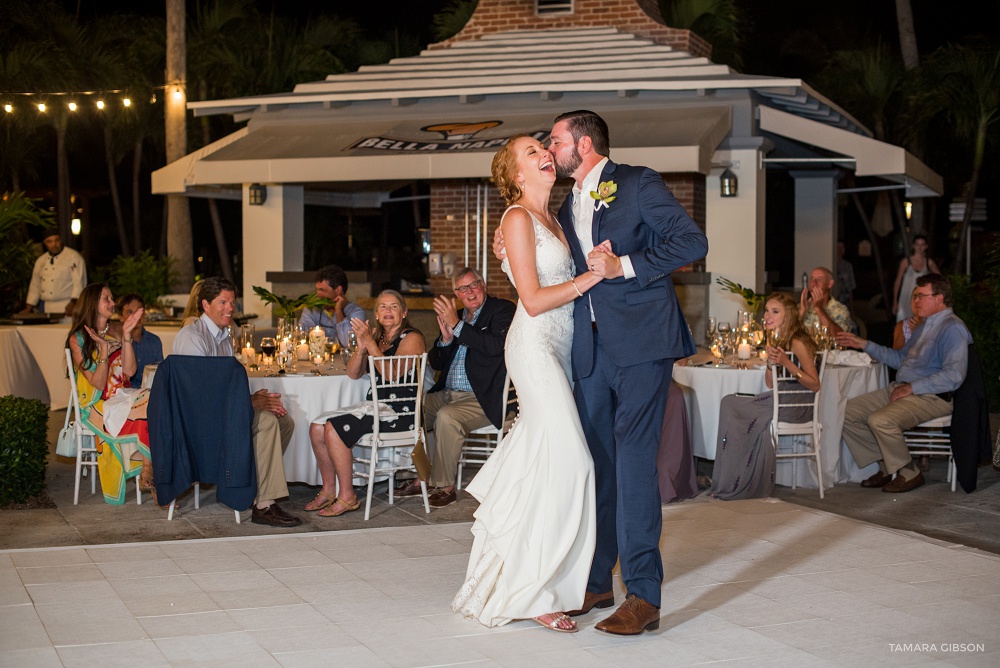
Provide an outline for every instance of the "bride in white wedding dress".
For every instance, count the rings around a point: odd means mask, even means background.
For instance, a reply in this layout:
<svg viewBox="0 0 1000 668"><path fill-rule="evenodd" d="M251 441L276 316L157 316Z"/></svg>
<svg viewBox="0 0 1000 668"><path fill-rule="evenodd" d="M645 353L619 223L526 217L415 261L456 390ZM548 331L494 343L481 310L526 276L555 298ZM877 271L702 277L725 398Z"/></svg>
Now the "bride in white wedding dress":
<svg viewBox="0 0 1000 668"><path fill-rule="evenodd" d="M553 631L576 632L576 624L562 611L581 608L595 546L594 468L572 395L570 359L573 329L573 302L602 279L589 272L574 278L574 266L563 231L547 207L555 173L552 156L537 140L523 135L511 138L493 159L493 178L509 206L501 222L507 255L504 269L518 291L519 303L505 343L506 365L518 395L520 411L514 426L466 490L480 501L472 529L474 540L465 582L452 603L453 609L492 628L517 619L531 619Z"/></svg>

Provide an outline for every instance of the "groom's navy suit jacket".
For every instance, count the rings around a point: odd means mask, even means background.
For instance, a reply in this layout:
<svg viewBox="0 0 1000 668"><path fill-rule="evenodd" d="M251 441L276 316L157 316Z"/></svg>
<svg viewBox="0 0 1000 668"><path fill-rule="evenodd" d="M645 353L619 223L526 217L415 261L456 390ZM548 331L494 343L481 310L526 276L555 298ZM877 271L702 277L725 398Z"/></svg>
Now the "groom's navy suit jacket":
<svg viewBox="0 0 1000 668"><path fill-rule="evenodd" d="M676 359L694 354L696 350L675 294L670 273L705 256L709 247L705 235L666 187L661 176L651 169L615 163L609 160L602 171L600 182L613 181L617 184L616 199L607 207L602 206L593 214L592 241L595 246L606 239L611 241L612 251L619 256L629 255L636 277L629 280L623 277L600 282L575 303L573 354L574 379L585 378L592 372L594 358L589 305L592 304L599 334L609 358L618 366L629 366L659 359ZM587 271L587 264L574 227L571 193L562 205L558 217L569 243L578 275ZM586 192L582 196L597 205Z"/></svg>

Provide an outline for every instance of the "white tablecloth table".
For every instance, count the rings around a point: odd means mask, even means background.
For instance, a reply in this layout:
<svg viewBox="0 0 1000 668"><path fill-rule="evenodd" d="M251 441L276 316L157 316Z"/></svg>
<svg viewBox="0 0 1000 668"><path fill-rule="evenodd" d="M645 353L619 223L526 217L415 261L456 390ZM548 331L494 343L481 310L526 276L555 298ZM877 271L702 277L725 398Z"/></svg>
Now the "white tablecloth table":
<svg viewBox="0 0 1000 668"><path fill-rule="evenodd" d="M887 386L887 371L884 365L875 363L867 366L827 366L820 398L819 419L823 427L820 448L825 488L831 487L836 483L862 480L873 473L875 465L859 470L842 439L842 426L847 399ZM673 370L673 378L682 388L691 429L692 451L695 456L714 460L718 436L719 409L722 397L735 393L756 394L765 390L764 369L739 370L728 368L675 366ZM790 486L794 465L797 486L817 488L817 483L810 460L803 458L789 461L780 461L777 467L776 483Z"/></svg>
<svg viewBox="0 0 1000 668"><path fill-rule="evenodd" d="M0 396L13 395L41 401L47 405L50 401L49 389L42 371L17 328L12 327L0 327Z"/></svg>
<svg viewBox="0 0 1000 668"><path fill-rule="evenodd" d="M337 371L329 372L323 364L321 370L332 375L317 376L311 372L315 367L308 363L299 362L297 366L304 374L264 377L262 370L248 373L251 393L264 389L281 394L283 404L295 422L295 429L290 443L284 454L285 478L291 482L302 482L312 485L321 485L322 481L309 438L310 421L321 413L360 402L364 399L370 386L368 376L353 381L346 375L342 364L338 364Z"/></svg>
<svg viewBox="0 0 1000 668"><path fill-rule="evenodd" d="M65 356L63 352L70 325L61 323L44 325L24 325L15 327L37 363L46 384L48 392L50 408L54 410L67 408L70 387L66 372ZM164 355L169 355L172 348L173 341L179 330L177 326L160 325L147 325L146 329L154 333L161 339ZM0 348L5 353L7 348Z"/></svg>
<svg viewBox="0 0 1000 668"><path fill-rule="evenodd" d="M746 370L698 366L693 367L674 365L672 375L673 380L682 388L690 426L692 451L694 456L714 460L716 449L720 406L722 398L727 395L737 393L755 395L767 389L765 381L765 370L763 366Z"/></svg>

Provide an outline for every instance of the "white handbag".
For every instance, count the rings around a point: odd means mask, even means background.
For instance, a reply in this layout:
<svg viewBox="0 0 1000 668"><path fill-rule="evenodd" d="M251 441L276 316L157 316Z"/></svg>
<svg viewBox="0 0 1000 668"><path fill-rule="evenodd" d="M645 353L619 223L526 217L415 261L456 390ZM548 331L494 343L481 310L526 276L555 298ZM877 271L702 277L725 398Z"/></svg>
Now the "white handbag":
<svg viewBox="0 0 1000 668"><path fill-rule="evenodd" d="M74 422L68 422L60 432L56 444L56 454L60 456L71 458L76 458L77 454L77 449L76 426Z"/></svg>

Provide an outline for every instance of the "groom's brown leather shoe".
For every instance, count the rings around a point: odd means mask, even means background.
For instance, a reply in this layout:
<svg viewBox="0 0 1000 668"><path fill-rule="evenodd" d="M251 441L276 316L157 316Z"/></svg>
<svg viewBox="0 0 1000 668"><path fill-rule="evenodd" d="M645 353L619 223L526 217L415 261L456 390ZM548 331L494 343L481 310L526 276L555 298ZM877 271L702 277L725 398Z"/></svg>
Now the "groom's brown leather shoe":
<svg viewBox="0 0 1000 668"><path fill-rule="evenodd" d="M576 610L566 612L566 616L574 617L586 614L594 608L607 608L614 605L614 593L611 591L599 594L586 591L582 607Z"/></svg>
<svg viewBox="0 0 1000 668"><path fill-rule="evenodd" d="M629 595L621 606L611 615L595 625L595 629L606 633L618 635L638 635L647 630L654 630L659 627L660 617L660 609L634 595Z"/></svg>

